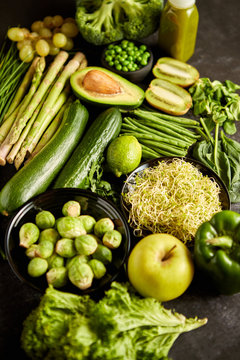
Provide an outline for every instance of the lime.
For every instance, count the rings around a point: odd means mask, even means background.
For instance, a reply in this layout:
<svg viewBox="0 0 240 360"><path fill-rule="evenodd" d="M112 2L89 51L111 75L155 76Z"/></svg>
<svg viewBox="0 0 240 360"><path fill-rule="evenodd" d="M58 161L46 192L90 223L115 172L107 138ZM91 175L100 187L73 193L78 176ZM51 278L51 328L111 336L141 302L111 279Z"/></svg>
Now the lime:
<svg viewBox="0 0 240 360"><path fill-rule="evenodd" d="M128 135L123 135L125 136L120 136L114 139L110 144L107 150L107 156L106 158L109 169L115 176L119 177L124 174L127 174L135 169L140 163L142 155L142 150L141 146L136 137Z"/></svg>

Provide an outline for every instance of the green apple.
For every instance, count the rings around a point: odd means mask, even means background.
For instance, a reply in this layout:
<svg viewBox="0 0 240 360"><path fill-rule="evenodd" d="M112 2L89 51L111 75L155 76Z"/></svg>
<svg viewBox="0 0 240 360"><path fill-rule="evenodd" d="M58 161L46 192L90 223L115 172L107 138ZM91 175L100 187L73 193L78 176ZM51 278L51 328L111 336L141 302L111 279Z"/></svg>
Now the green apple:
<svg viewBox="0 0 240 360"><path fill-rule="evenodd" d="M187 246L173 235L163 234L153 234L145 237L138 242L133 249L130 254L127 268L129 280L135 289L144 297L152 297L157 299L160 301L168 301L178 297L184 293L189 286L193 278L194 272L194 265L191 253Z"/></svg>

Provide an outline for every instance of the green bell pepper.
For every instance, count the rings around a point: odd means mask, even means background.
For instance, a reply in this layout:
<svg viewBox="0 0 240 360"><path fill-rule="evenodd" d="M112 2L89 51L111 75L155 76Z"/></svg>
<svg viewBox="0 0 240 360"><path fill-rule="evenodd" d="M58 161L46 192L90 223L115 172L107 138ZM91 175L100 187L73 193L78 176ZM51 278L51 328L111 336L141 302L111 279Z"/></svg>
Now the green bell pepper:
<svg viewBox="0 0 240 360"><path fill-rule="evenodd" d="M240 214L230 210L224 210L218 213L217 213L208 221L203 223L197 230L194 242L194 259L197 267L205 273L211 280L216 289L222 294L231 295L240 292Z"/></svg>

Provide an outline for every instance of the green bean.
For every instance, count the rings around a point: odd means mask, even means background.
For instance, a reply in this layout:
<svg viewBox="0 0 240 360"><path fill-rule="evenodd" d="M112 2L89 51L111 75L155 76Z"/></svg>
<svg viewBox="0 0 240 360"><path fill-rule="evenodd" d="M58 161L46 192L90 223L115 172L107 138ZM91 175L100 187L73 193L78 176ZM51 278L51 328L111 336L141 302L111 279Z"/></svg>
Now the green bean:
<svg viewBox="0 0 240 360"><path fill-rule="evenodd" d="M168 145L175 146L179 148L186 148L187 146L181 147L178 145L178 141L177 141L174 139L171 140L154 134L149 133L147 134L139 132L132 132L132 135L136 137L138 139L143 139L150 140L167 144Z"/></svg>
<svg viewBox="0 0 240 360"><path fill-rule="evenodd" d="M189 126L187 127L194 126L199 126L199 122L195 120L187 118L176 116L165 114L158 112L157 112L150 110L138 109L140 108L132 110L134 111L132 112L137 115L139 114L146 115L146 117L149 116L149 113L153 116L158 118L174 122L174 123L178 123L183 126Z"/></svg>
<svg viewBox="0 0 240 360"><path fill-rule="evenodd" d="M141 145L151 146L151 149L159 153L159 156L185 156L187 153L187 151L172 151L172 148L168 148L165 146L161 146L160 144L156 143L156 146L154 145L152 141L146 140L145 140L138 141L142 144Z"/></svg>
<svg viewBox="0 0 240 360"><path fill-rule="evenodd" d="M155 135L164 137L165 141L165 142L170 141L170 142L173 140L178 142L178 146L183 147L187 147L193 143L193 141L185 140L183 140L182 136L177 136L175 132L171 130L169 132L167 128L163 128L163 131L154 129L149 126L144 125L138 121L133 120L135 119L129 118L124 118L124 122L130 125L131 124L136 128L134 129L140 132L155 134ZM164 132L168 131L168 133Z"/></svg>
<svg viewBox="0 0 240 360"><path fill-rule="evenodd" d="M190 130L189 130L186 128L175 123L172 123L164 119L161 119L155 116L153 116L152 117L151 112L141 112L140 110L134 114L141 119L148 122L147 124L156 127L155 124L163 126L173 130L177 132L182 135L185 135L189 137L198 138L199 136L195 134Z"/></svg>
<svg viewBox="0 0 240 360"><path fill-rule="evenodd" d="M142 148L142 158L146 160L147 160L160 157L161 155L160 153L154 150L143 144L141 144Z"/></svg>

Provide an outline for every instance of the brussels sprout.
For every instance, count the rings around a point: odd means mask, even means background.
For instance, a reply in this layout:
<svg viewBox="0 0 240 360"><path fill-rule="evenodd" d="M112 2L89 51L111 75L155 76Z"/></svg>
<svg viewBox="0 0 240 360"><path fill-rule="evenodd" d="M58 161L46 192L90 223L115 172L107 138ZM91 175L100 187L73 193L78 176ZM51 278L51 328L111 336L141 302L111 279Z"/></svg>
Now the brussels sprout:
<svg viewBox="0 0 240 360"><path fill-rule="evenodd" d="M57 254L63 257L70 258L76 255L76 251L74 241L75 240L67 238L63 238L59 240L58 240L55 247L55 250Z"/></svg>
<svg viewBox="0 0 240 360"><path fill-rule="evenodd" d="M46 278L49 285L50 283L53 287L58 288L62 287L66 285L68 280L68 273L67 269L63 266L62 267L52 268L46 273Z"/></svg>
<svg viewBox="0 0 240 360"><path fill-rule="evenodd" d="M48 268L48 264L47 260L42 258L36 257L35 257L29 261L28 268L28 274L33 277L38 277L42 275L46 272Z"/></svg>
<svg viewBox="0 0 240 360"><path fill-rule="evenodd" d="M112 261L112 254L111 250L107 247L101 244L98 244L98 246L96 250L92 255L93 258L98 260L106 264Z"/></svg>
<svg viewBox="0 0 240 360"><path fill-rule="evenodd" d="M84 227L87 233L89 233L93 232L95 224L96 224L96 220L92 216L88 215L80 215L79 218L83 224Z"/></svg>
<svg viewBox="0 0 240 360"><path fill-rule="evenodd" d="M49 211L43 210L39 212L38 212L35 218L36 225L41 229L51 228L54 227L55 223L55 218L53 214Z"/></svg>
<svg viewBox="0 0 240 360"><path fill-rule="evenodd" d="M94 231L95 235L101 238L104 234L106 232L114 229L114 225L113 221L109 218L100 218L96 223L94 227Z"/></svg>
<svg viewBox="0 0 240 360"><path fill-rule="evenodd" d="M86 230L85 230L83 225L80 219L78 218L68 216L64 217L62 217L58 219L57 224L57 229L62 238L74 238L81 235L86 234Z"/></svg>
<svg viewBox="0 0 240 360"><path fill-rule="evenodd" d="M84 290L88 288L92 285L92 283L94 276L93 272L91 268L88 264L81 261L74 261L68 268L68 275L69 279L72 283L73 284L79 288L79 289Z"/></svg>
<svg viewBox="0 0 240 360"><path fill-rule="evenodd" d="M102 239L103 244L109 248L111 249L118 248L120 245L122 240L122 236L120 232L116 230L110 230L112 231L107 231L104 235Z"/></svg>
<svg viewBox="0 0 240 360"><path fill-rule="evenodd" d="M39 241L39 242L47 240L53 242L54 245L56 242L60 237L56 229L52 228L48 228L46 229L45 229L40 232Z"/></svg>
<svg viewBox="0 0 240 360"><path fill-rule="evenodd" d="M98 279L102 278L105 274L106 272L106 268L104 264L100 261L96 259L91 259L89 262L89 266L90 266L94 274L94 277Z"/></svg>
<svg viewBox="0 0 240 360"><path fill-rule="evenodd" d="M70 200L63 205L62 210L62 214L65 216L78 217L80 215L81 207L79 202L72 200Z"/></svg>
<svg viewBox="0 0 240 360"><path fill-rule="evenodd" d="M27 248L31 245L37 242L40 232L39 228L33 223L29 222L24 224L23 224L20 229L19 234L20 246Z"/></svg>
<svg viewBox="0 0 240 360"><path fill-rule="evenodd" d="M50 241L45 240L43 241L42 241L38 244L37 245L36 251L35 253L37 257L40 257L45 259L49 257L53 254L54 248L54 244Z"/></svg>
<svg viewBox="0 0 240 360"><path fill-rule="evenodd" d="M96 239L94 235L88 234L84 235L82 235L76 238L75 241L75 247L78 253L84 255L90 255L94 253L94 252L97 248L98 244Z"/></svg>
<svg viewBox="0 0 240 360"><path fill-rule="evenodd" d="M36 251L38 248L38 244L32 244L31 246L27 248L25 253L27 257L32 258L36 257Z"/></svg>
<svg viewBox="0 0 240 360"><path fill-rule="evenodd" d="M66 262L66 267L68 270L70 266L71 267L74 262L77 262L88 263L89 259L89 257L85 255L77 255L71 258L68 258Z"/></svg>
<svg viewBox="0 0 240 360"><path fill-rule="evenodd" d="M56 253L54 253L48 258L47 259L48 263L48 267L49 269L53 268L57 268L65 266L64 265L64 258Z"/></svg>

